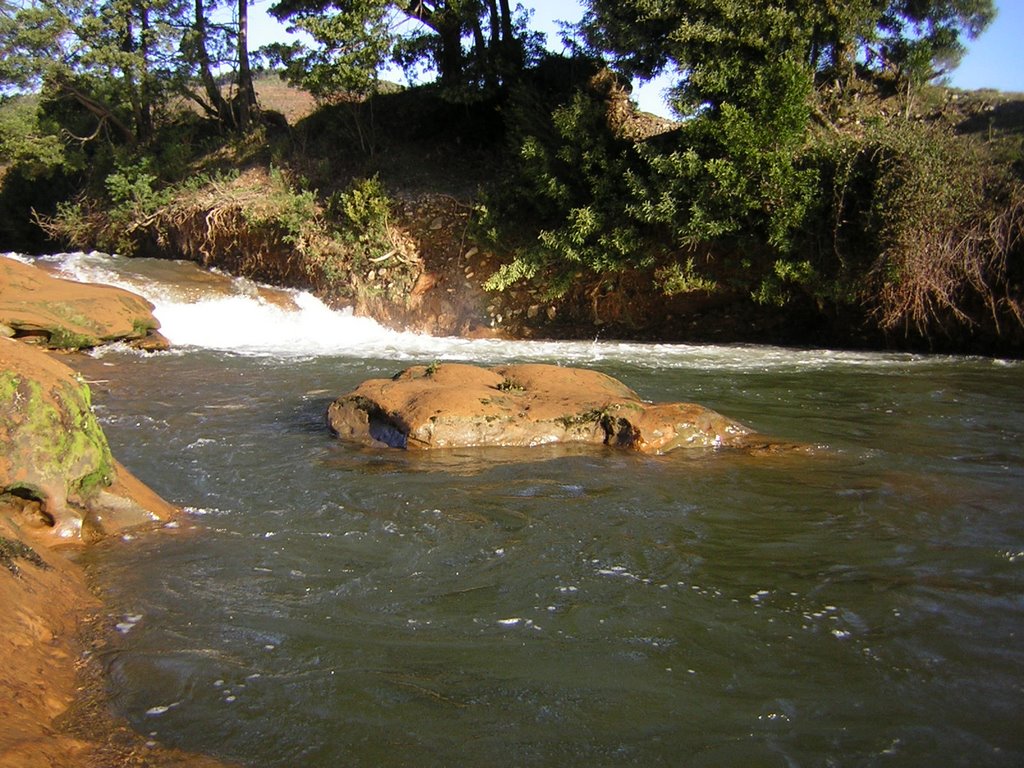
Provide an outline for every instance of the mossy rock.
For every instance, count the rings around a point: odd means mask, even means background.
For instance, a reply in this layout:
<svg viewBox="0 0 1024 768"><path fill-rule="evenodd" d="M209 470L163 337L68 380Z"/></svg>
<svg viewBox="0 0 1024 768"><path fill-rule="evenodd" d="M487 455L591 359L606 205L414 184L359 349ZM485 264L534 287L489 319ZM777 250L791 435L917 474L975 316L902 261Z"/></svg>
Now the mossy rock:
<svg viewBox="0 0 1024 768"><path fill-rule="evenodd" d="M41 502L53 525L64 535L73 535L82 527L82 511L117 475L107 439L93 413L90 388L65 366L43 353L11 340L0 340L0 492Z"/></svg>
<svg viewBox="0 0 1024 768"><path fill-rule="evenodd" d="M0 507L50 528L56 535L66 538L94 538L122 529L173 517L178 511L153 492L114 459L100 425L93 414L89 387L78 375L52 355L28 344L0 337Z"/></svg>

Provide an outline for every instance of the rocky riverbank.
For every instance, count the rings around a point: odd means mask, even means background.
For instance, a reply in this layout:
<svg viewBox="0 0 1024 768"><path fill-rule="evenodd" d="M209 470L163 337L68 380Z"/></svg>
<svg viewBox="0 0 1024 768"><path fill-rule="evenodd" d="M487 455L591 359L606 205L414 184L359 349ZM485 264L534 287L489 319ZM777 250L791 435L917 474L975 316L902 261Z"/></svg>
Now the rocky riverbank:
<svg viewBox="0 0 1024 768"><path fill-rule="evenodd" d="M106 643L105 631L97 617L99 604L74 556L85 545L129 528L160 529L179 513L116 461L92 412L90 388L74 370L45 347L92 346L106 340L144 340L157 325L145 301L124 291L61 281L29 266L0 258L0 331L23 339L0 338L0 605L0 688L0 764L7 768L94 768L125 765L214 766L214 761L154 747L111 716L104 703L102 672L95 650Z"/></svg>

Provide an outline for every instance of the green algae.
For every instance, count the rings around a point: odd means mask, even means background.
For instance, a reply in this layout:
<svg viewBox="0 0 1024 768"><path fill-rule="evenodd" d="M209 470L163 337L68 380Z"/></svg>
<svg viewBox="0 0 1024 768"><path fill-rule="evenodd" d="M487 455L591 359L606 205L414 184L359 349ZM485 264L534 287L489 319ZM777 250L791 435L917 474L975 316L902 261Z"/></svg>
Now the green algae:
<svg viewBox="0 0 1024 768"><path fill-rule="evenodd" d="M91 393L87 384L64 381L58 382L48 396L39 382L22 378L9 371L0 374L0 433L7 436L1 450L13 457L16 450L22 451L21 462L27 459L36 475L49 480L63 482L67 496L85 500L112 483L115 475L114 462L107 440L91 409Z"/></svg>
<svg viewBox="0 0 1024 768"><path fill-rule="evenodd" d="M5 411L9 409L16 396L18 388L19 377L11 371L0 371L0 406L3 406Z"/></svg>
<svg viewBox="0 0 1024 768"><path fill-rule="evenodd" d="M90 335L76 333L62 326L58 326L50 331L48 346L54 349L63 350L76 350L93 347L99 345L99 339Z"/></svg>

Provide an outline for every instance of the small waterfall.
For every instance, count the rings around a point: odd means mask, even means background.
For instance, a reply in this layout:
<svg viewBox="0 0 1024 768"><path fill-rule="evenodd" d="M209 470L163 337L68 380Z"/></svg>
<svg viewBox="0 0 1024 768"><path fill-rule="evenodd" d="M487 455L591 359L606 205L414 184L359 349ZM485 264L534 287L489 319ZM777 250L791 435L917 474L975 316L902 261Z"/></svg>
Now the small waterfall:
<svg viewBox="0 0 1024 768"><path fill-rule="evenodd" d="M220 350L246 355L282 357L384 357L397 360L470 360L489 365L512 360L555 362L581 366L616 363L645 367L728 371L785 370L801 371L851 365L891 367L920 363L936 359L906 354L868 353L785 349L772 346L665 344L601 341L515 341L442 338L388 329L371 319L354 316L350 309L334 310L308 292L259 285L250 280L204 269L191 262L125 257L96 252L72 252L32 258L10 253L5 256L44 267L62 276L83 282L117 285L144 296L153 304L163 333L174 346Z"/></svg>

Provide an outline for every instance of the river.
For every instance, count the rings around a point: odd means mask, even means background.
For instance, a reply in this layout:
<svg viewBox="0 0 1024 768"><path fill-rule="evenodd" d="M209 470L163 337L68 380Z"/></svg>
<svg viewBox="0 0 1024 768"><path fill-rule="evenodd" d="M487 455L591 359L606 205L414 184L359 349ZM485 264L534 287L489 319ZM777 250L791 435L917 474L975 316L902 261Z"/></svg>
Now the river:
<svg viewBox="0 0 1024 768"><path fill-rule="evenodd" d="M400 334L329 309L303 293L276 298L248 282L202 274L190 265L79 254L48 258L65 275L126 285L150 297L175 350L149 356L114 347L82 362L114 454L163 496L189 510L181 529L109 542L88 552L84 560L105 598L117 641L105 660L113 707L154 741L255 766L1020 766L1024 760L1024 364L989 359L780 349L769 347L471 341ZM596 449L455 450L428 455L354 448L330 437L323 422L327 403L368 377L390 376L412 362L550 361L596 368L619 378L647 399L698 401L776 437L822 445L818 456L751 457L711 451L652 457Z"/></svg>

